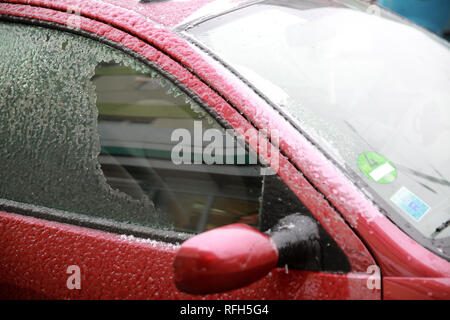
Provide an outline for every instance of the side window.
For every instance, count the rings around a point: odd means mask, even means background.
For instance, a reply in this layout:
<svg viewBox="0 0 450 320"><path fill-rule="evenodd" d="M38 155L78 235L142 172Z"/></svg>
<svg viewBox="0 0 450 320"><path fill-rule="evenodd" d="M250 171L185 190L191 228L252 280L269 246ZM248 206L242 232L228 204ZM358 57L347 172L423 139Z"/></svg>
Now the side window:
<svg viewBox="0 0 450 320"><path fill-rule="evenodd" d="M231 223L243 222L265 231L274 225L278 219L295 212L312 215L277 175L268 175L252 150L226 130L201 106L158 71L129 55L97 41L61 31L19 24L0 23L0 170L1 176L0 197L18 204L29 204L112 221L169 230L196 233ZM326 232L321 228L323 247L322 269L333 271L349 271L349 264L345 256Z"/></svg>
<svg viewBox="0 0 450 320"><path fill-rule="evenodd" d="M227 165L225 140L234 140L231 135L227 135L225 130L197 104L173 84L157 73L142 65L142 72L120 63L103 63L96 66L93 81L97 92L98 122L101 150L99 161L103 173L112 189L122 192L133 199L148 201L154 204L157 210L167 217L172 226L178 231L197 232L236 222L243 222L258 228L262 177L255 157L250 161L250 155L243 147L234 149ZM210 143L204 138L209 133L213 133L223 147L219 150L220 154L212 154L224 164L205 164L205 150ZM239 157L242 164L236 164Z"/></svg>
<svg viewBox="0 0 450 320"><path fill-rule="evenodd" d="M1 84L0 145L1 198L120 222L193 233L236 222L245 222L258 228L262 179L255 155L251 155L242 145L235 150L232 164L216 165L205 165L202 153L208 142L203 141L203 133L213 132L211 139L228 139L223 128L200 106L157 71L131 56L97 41L61 31L19 24L0 23ZM193 160L179 164L173 156L181 154L182 160ZM214 157L225 157L227 152L220 150Z"/></svg>

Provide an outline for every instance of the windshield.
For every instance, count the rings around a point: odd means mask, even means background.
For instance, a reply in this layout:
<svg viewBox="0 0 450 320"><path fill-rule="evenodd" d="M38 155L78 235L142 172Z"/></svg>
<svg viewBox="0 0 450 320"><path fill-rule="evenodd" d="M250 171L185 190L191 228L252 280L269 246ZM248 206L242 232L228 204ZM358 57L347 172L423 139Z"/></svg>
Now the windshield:
<svg viewBox="0 0 450 320"><path fill-rule="evenodd" d="M374 15L340 6L334 2L320 1L316 2L300 1L295 5L272 1L265 1L213 18L191 28L189 33L247 79L253 86L295 119L299 126L329 155L335 159L359 185L367 189L389 218L419 242L447 259L450 255L450 165L450 52L448 46L419 29Z"/></svg>

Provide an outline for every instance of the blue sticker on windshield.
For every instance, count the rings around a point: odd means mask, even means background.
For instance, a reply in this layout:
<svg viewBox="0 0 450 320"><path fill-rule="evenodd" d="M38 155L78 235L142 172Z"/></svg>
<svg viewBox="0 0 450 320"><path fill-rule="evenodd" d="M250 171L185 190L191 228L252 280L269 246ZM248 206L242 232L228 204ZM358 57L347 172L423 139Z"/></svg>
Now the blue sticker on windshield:
<svg viewBox="0 0 450 320"><path fill-rule="evenodd" d="M401 187L401 189L396 192L391 198L392 203L393 202L405 212L407 213L417 221L418 221L429 211L430 207L405 187Z"/></svg>

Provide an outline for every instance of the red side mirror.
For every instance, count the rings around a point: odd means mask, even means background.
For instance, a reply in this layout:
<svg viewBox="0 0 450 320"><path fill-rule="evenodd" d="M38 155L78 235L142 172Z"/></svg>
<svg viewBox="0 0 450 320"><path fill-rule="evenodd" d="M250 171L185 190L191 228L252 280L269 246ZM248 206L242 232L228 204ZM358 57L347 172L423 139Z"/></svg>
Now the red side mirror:
<svg viewBox="0 0 450 320"><path fill-rule="evenodd" d="M199 234L183 243L176 255L174 263L175 283L179 290L193 294L204 294L220 292L238 288L249 284L263 277L277 265L279 256L276 246L270 237L244 224L233 224Z"/></svg>

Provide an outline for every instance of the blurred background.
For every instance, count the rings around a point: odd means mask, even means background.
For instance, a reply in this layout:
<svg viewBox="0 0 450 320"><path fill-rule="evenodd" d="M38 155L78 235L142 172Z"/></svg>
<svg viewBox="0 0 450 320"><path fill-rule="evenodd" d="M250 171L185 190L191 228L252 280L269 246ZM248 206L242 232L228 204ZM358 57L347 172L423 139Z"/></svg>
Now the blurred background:
<svg viewBox="0 0 450 320"><path fill-rule="evenodd" d="M369 2L371 2L379 5L407 18L446 39L450 41L450 0L374 0Z"/></svg>

